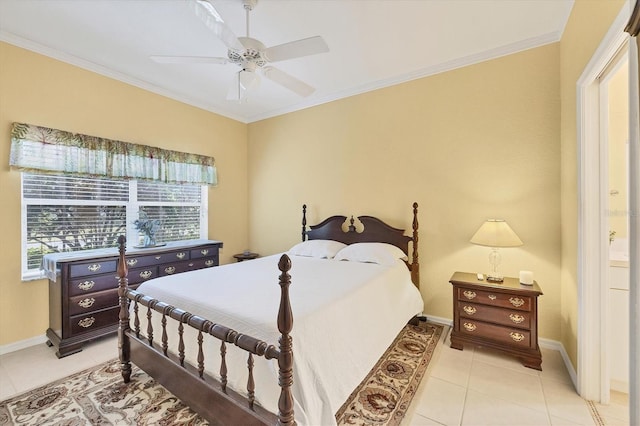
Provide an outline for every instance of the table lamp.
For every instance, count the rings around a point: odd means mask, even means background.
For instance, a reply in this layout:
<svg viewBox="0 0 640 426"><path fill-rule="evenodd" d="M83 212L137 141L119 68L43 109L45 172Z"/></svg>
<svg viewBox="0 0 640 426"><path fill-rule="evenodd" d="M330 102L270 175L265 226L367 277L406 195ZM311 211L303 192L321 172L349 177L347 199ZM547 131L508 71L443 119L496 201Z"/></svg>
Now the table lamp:
<svg viewBox="0 0 640 426"><path fill-rule="evenodd" d="M487 276L487 281L494 282L503 282L503 277L498 270L501 258L498 248L509 247L516 247L524 244L507 223L501 219L487 219L481 226L473 236L470 241L471 243L484 246L491 247L491 251L489 255L489 262L491 266L491 271Z"/></svg>

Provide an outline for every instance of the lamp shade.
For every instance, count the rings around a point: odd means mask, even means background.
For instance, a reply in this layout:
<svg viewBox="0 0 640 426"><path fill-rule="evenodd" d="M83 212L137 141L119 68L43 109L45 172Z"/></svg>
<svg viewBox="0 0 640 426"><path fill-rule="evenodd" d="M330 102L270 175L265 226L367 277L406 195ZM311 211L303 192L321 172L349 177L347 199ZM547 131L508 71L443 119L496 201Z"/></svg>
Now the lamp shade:
<svg viewBox="0 0 640 426"><path fill-rule="evenodd" d="M487 219L481 226L473 236L470 242L474 244L491 247L516 247L524 244L521 240L504 220L498 219Z"/></svg>

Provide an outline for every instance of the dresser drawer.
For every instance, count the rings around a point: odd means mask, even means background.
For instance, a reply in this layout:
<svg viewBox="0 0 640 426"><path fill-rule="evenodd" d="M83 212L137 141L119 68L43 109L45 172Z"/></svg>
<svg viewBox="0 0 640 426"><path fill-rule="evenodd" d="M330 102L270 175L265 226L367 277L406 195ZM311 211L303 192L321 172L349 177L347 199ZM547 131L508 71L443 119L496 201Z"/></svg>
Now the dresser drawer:
<svg viewBox="0 0 640 426"><path fill-rule="evenodd" d="M202 247L195 249L190 250L190 259L197 259L205 257L216 257L217 259L218 253L218 246L208 246L206 247Z"/></svg>
<svg viewBox="0 0 640 426"><path fill-rule="evenodd" d="M117 276L113 273L112 274L89 277L78 278L70 280L68 291L70 296L77 296L104 290L117 288L118 284Z"/></svg>
<svg viewBox="0 0 640 426"><path fill-rule="evenodd" d="M158 253L156 254L143 256L129 257L126 260L127 267L130 269L133 268L139 268L156 265L165 261L169 261L169 256L165 253Z"/></svg>
<svg viewBox="0 0 640 426"><path fill-rule="evenodd" d="M115 307L96 312L93 312L85 314L72 316L70 317L71 333L74 335L88 332L107 326L111 326L118 323L119 306L115 306Z"/></svg>
<svg viewBox="0 0 640 426"><path fill-rule="evenodd" d="M128 283L130 286L144 282L150 279L158 277L158 266L149 266L149 267L130 269L127 276L128 280Z"/></svg>
<svg viewBox="0 0 640 426"><path fill-rule="evenodd" d="M69 315L79 315L87 312L91 312L118 305L118 290L116 289L96 292L86 295L73 297L69 299Z"/></svg>
<svg viewBox="0 0 640 426"><path fill-rule="evenodd" d="M508 327L499 326L465 318L459 318L459 332L471 336L491 340L502 343L507 343L511 346L518 347L527 348L531 347L531 333L526 330Z"/></svg>
<svg viewBox="0 0 640 426"><path fill-rule="evenodd" d="M180 262L170 263L172 264L162 265L159 269L159 276L173 275L174 274L210 267L217 266L217 257L215 258L204 258Z"/></svg>
<svg viewBox="0 0 640 426"><path fill-rule="evenodd" d="M521 328L529 330L531 327L531 313L523 311L513 311L491 306L464 302L465 301L457 301L456 309L458 310L460 316L467 318Z"/></svg>
<svg viewBox="0 0 640 426"><path fill-rule="evenodd" d="M514 309L525 311L530 311L532 306L531 297L522 295L517 295L466 288L457 288L457 300L505 308Z"/></svg>
<svg viewBox="0 0 640 426"><path fill-rule="evenodd" d="M90 276L94 275L103 274L116 271L117 264L117 260L106 260L102 261L96 260L90 262L82 263L77 263L69 265L69 276L73 278L76 277Z"/></svg>

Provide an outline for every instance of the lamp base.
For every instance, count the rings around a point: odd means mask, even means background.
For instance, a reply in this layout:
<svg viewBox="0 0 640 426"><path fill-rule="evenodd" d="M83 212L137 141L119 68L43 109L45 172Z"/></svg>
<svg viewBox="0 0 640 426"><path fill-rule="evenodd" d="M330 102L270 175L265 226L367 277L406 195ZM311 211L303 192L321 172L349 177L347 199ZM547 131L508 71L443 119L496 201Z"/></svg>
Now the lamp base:
<svg viewBox="0 0 640 426"><path fill-rule="evenodd" d="M495 275L487 274L486 281L489 282L497 283L501 283L504 281L503 276L499 275Z"/></svg>

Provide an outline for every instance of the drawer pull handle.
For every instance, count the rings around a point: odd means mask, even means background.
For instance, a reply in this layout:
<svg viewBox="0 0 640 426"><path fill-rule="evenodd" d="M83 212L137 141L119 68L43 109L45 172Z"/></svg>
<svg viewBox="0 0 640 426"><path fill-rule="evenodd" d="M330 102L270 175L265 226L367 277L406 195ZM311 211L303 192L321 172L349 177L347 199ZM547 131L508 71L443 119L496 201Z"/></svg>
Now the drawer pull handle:
<svg viewBox="0 0 640 426"><path fill-rule="evenodd" d="M469 306L465 305L463 308L464 312L468 314L468 315L472 315L476 313L477 309L475 307L471 306Z"/></svg>
<svg viewBox="0 0 640 426"><path fill-rule="evenodd" d="M152 275L153 274L152 271L148 270L140 272L139 276L144 279L149 279Z"/></svg>
<svg viewBox="0 0 640 426"><path fill-rule="evenodd" d="M472 332L476 330L477 326L474 324L473 323L469 323L465 322L464 324L463 322L463 327L468 331Z"/></svg>
<svg viewBox="0 0 640 426"><path fill-rule="evenodd" d="M87 328L91 327L94 323L95 322L95 318L93 317L86 317L88 318L84 318L78 322L78 324L80 327Z"/></svg>
<svg viewBox="0 0 640 426"><path fill-rule="evenodd" d="M488 295L488 298L493 301L497 299L497 296L493 295Z"/></svg>
<svg viewBox="0 0 640 426"><path fill-rule="evenodd" d="M510 335L510 336L513 340L517 342L521 342L525 337L523 334L515 332L511 332Z"/></svg>
<svg viewBox="0 0 640 426"><path fill-rule="evenodd" d="M200 251L203 256L206 256L209 252L209 250L207 249L203 249Z"/></svg>
<svg viewBox="0 0 640 426"><path fill-rule="evenodd" d="M183 259L186 255L186 253L182 252L178 252L180 253L176 253L176 257L179 259Z"/></svg>
<svg viewBox="0 0 640 426"><path fill-rule="evenodd" d="M210 260L206 260L205 263L206 266L209 267L213 265L214 265L214 261L209 259Z"/></svg>
<svg viewBox="0 0 640 426"><path fill-rule="evenodd" d="M517 314L510 314L509 317L514 323L518 324L522 323L525 319L525 317L521 315Z"/></svg>
<svg viewBox="0 0 640 426"><path fill-rule="evenodd" d="M476 297L476 293L472 291L467 291L469 290L465 291L464 290L463 294L466 298L470 300L475 298Z"/></svg>
<svg viewBox="0 0 640 426"><path fill-rule="evenodd" d="M92 306L95 302L95 299L93 298L86 298L84 299L79 301L78 304L80 307L84 308L88 308Z"/></svg>
<svg viewBox="0 0 640 426"><path fill-rule="evenodd" d="M101 268L101 264L93 264L89 266L88 265L88 270L92 272L96 272L97 271Z"/></svg>
<svg viewBox="0 0 640 426"><path fill-rule="evenodd" d="M171 266L164 268L165 273L169 274L173 274L175 271L175 267Z"/></svg>
<svg viewBox="0 0 640 426"><path fill-rule="evenodd" d="M137 264L138 260L139 259L128 259L126 262L128 266L133 266Z"/></svg>
<svg viewBox="0 0 640 426"><path fill-rule="evenodd" d="M162 256L160 255L156 256L155 257L156 260L160 260Z"/></svg>
<svg viewBox="0 0 640 426"><path fill-rule="evenodd" d="M525 303L523 299L519 298L513 298L513 297L509 299L509 302L515 307L519 307L523 305Z"/></svg>
<svg viewBox="0 0 640 426"><path fill-rule="evenodd" d="M78 288L85 291L89 290L94 287L95 283L94 281L85 281L78 284Z"/></svg>

